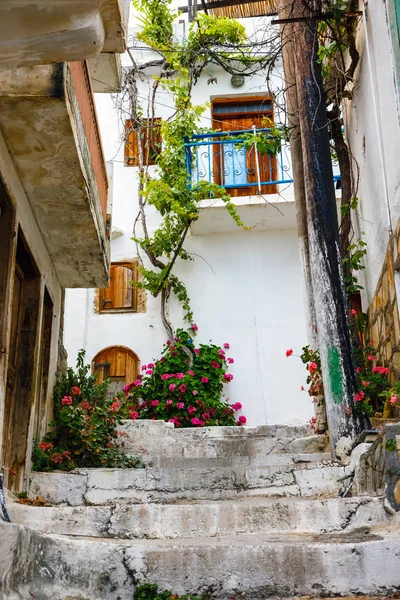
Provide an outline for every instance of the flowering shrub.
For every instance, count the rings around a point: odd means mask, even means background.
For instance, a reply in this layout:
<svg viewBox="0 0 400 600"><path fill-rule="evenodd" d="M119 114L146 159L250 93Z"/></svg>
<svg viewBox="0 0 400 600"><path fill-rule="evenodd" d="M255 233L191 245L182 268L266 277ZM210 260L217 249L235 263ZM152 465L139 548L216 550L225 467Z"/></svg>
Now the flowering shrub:
<svg viewBox="0 0 400 600"><path fill-rule="evenodd" d="M365 414L369 416L382 412L387 398L391 404L397 403L397 395L400 395L400 386L392 388L389 380L390 368L376 365L377 356L374 348L370 345L365 346L360 343L354 347L355 370L358 384L358 390L355 394L354 398L356 414ZM321 404L325 403L320 356L318 350L311 350L309 346L304 346L300 358L306 366L308 373L306 382L308 386L308 393L316 403ZM311 427L315 426L316 420L314 416L310 421ZM288 350L285 356L292 356L293 350ZM302 385L302 390L306 389Z"/></svg>
<svg viewBox="0 0 400 600"><path fill-rule="evenodd" d="M158 586L153 584L143 584L137 587L136 587L134 596L135 600L206 600L209 596L205 596L203 595L199 596L187 595L179 596L175 594L168 590L161 592L158 591Z"/></svg>
<svg viewBox="0 0 400 600"><path fill-rule="evenodd" d="M122 402L117 398L107 398L108 381L97 385L95 376L89 374L90 366L84 364L84 350L78 353L76 372L71 367L54 390L54 406L55 420L50 424L51 430L40 443L35 443L32 460L34 470L49 471L54 469L69 470L78 467L133 467L142 466L138 458L125 456L120 450L117 439L117 426L122 420Z"/></svg>
<svg viewBox="0 0 400 600"><path fill-rule="evenodd" d="M221 399L224 385L232 381L234 375L227 373L228 365L233 364L235 359L225 356L230 344L225 343L222 348L213 344L201 344L195 348L193 337L197 330L197 326L193 325L190 332L183 330L178 330L173 341L168 340L164 345L161 358L142 367L143 372L138 379L124 388L127 395L126 407L126 416L135 419L156 419L174 423L176 427L200 427L218 425L245 425L246 416L235 417L235 412L242 408L240 401L232 405L227 404L228 399Z"/></svg>

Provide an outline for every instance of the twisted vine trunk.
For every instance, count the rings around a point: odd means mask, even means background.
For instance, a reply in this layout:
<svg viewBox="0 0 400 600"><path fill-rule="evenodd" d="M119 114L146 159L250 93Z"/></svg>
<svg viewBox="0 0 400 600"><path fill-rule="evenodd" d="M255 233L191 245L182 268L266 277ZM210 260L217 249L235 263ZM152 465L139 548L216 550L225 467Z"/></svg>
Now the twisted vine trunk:
<svg viewBox="0 0 400 600"><path fill-rule="evenodd" d="M302 144L308 231L310 252L310 265L318 331L318 336L331 445L332 456L347 454L351 451L357 435L362 429L361 419L355 414L354 397L357 388L351 340L347 317L347 304L345 295L339 247L339 234L327 120L321 70L317 55L318 47L317 21L307 20L296 23L294 30L296 78L300 125ZM296 16L305 17L310 15L309 9L303 0L298 0Z"/></svg>

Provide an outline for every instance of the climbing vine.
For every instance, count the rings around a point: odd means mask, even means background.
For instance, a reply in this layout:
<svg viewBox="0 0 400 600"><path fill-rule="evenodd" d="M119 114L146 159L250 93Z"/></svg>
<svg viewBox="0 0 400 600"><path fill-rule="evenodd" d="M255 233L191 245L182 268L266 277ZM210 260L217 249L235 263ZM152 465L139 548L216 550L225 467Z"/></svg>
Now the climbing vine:
<svg viewBox="0 0 400 600"><path fill-rule="evenodd" d="M178 40L173 28L178 14L171 9L171 0L134 0L133 4L139 15L141 30L136 37L138 41L154 51L158 58L141 64L136 61L134 53L130 52L132 67L126 75L123 91L115 100L122 120L130 123L125 143L133 133L137 140L145 140L144 144L139 143L137 162L139 174L139 211L134 223L133 232L138 254L142 260L140 268L141 279L136 285L145 289L156 297L161 296L161 317L169 339L175 335L169 316L168 304L172 292L182 306L184 319L189 323L193 322L193 314L186 284L175 274L178 260L190 261L194 259L184 246L191 227L199 217L202 199L219 198L238 227L245 227L225 189L215 183L205 182L194 183L188 179L188 163L193 159L185 144L195 134L205 132L200 126L200 119L207 105L193 105L191 92L203 71L217 65L229 73L250 76L274 61L279 51L278 36L259 42L251 42L246 36L245 27L233 19L216 17L199 13L195 21L191 23L186 39ZM280 147L282 136L276 128L265 134L243 141L247 149L249 144L273 156ZM157 73L153 78L149 98L142 97L138 88L138 82L148 68L157 68ZM161 121L155 116L159 91L172 103L172 114ZM156 209L160 221L155 231L151 232L148 223L148 211L150 207ZM148 169L155 156L156 168ZM162 141L161 149L157 137L160 132Z"/></svg>

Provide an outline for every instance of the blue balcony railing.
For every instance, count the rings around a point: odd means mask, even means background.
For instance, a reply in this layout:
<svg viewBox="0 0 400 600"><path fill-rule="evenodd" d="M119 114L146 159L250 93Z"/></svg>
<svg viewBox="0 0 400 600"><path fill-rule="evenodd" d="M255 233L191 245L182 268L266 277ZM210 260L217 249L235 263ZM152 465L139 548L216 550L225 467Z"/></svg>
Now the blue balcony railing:
<svg viewBox="0 0 400 600"><path fill-rule="evenodd" d="M243 133L268 132L270 129L263 128L238 131L197 134L188 139L185 144L189 186L201 182L217 183L229 191L237 190L236 195L246 195L276 193L282 190L277 187L288 185L293 182L292 175L290 148L289 144L283 142L279 152L274 157L258 152L255 145L249 147L244 145L245 140ZM341 178L334 166L335 181Z"/></svg>

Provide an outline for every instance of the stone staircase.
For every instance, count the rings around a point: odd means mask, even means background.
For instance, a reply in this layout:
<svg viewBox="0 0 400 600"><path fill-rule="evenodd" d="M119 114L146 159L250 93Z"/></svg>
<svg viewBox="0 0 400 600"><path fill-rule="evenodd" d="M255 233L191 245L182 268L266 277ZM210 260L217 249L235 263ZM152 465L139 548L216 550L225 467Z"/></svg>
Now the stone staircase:
<svg viewBox="0 0 400 600"><path fill-rule="evenodd" d="M1 600L22 600L34 597L39 600L133 600L135 585L141 582L155 583L178 594L209 592L212 598L223 600L245 598L249 600L305 596L318 597L371 594L393 598L400 589L400 517L385 511L383 498L378 496L338 497L350 481L346 477L351 469L332 460L326 450L326 437L314 435L305 427L212 428L180 430L167 423L138 421L125 424L121 435L126 453L144 452L145 469L81 469L71 473L33 473L29 496L41 496L49 505L36 507L12 502L8 505L12 525L1 523L2 549L0 556Z"/></svg>

